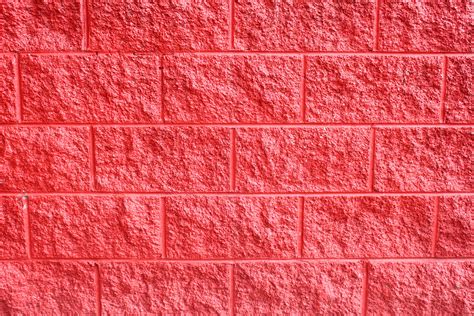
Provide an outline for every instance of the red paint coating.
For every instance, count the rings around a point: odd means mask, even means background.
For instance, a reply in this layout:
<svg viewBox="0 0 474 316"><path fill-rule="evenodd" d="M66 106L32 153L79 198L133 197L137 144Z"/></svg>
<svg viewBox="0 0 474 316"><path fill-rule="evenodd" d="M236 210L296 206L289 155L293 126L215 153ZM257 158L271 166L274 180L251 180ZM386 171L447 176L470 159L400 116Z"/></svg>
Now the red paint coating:
<svg viewBox="0 0 474 316"><path fill-rule="evenodd" d="M167 198L168 246L169 258L198 258L202 259L211 258L293 258L296 252L297 228L297 198L281 198L245 197L241 198L199 197L178 197L176 198Z"/></svg>
<svg viewBox="0 0 474 316"><path fill-rule="evenodd" d="M400 123L409 122L425 123L438 122L439 118L441 79L441 61L439 57L379 56L375 57L349 56L338 57L334 56L310 57L308 61L306 107L307 105L307 122L337 123L388 122Z"/></svg>
<svg viewBox="0 0 474 316"><path fill-rule="evenodd" d="M472 21L469 1L413 1L367 0L359 1L267 0L137 1L75 0L71 1L19 0L0 4L0 315L158 315L177 314L228 315L311 315L330 314L353 315L472 315L473 209L473 138Z"/></svg>
<svg viewBox="0 0 474 316"><path fill-rule="evenodd" d="M320 258L345 257L420 257L427 256L431 250L431 244L434 208L433 198L403 196L387 198L371 197L343 197L305 198L305 238L304 257Z"/></svg>
<svg viewBox="0 0 474 316"><path fill-rule="evenodd" d="M440 204L439 225L438 238L436 248L436 255L447 257L460 255L468 257L472 257L474 254L474 237L472 233L473 227L473 210L474 208L472 196L467 196L465 197L445 197L441 199Z"/></svg>
<svg viewBox="0 0 474 316"><path fill-rule="evenodd" d="M0 112L0 122L3 123L10 122L14 122L16 118L16 107L15 103L16 99L15 90L15 61L12 55L5 55L0 57L0 105L1 103Z"/></svg>
<svg viewBox="0 0 474 316"><path fill-rule="evenodd" d="M468 0L446 1L437 2L431 1L403 1L381 0L380 29L380 49L388 51L449 51L472 52L473 48L470 38L470 33L472 33L473 27L470 15L472 14L472 5Z"/></svg>
<svg viewBox="0 0 474 316"><path fill-rule="evenodd" d="M76 123L121 122L125 123L148 122L160 122L160 92L161 78L159 70L159 56L125 56L117 54L102 54L100 55L58 56L30 55L21 60L23 97L23 118L25 122L69 122Z"/></svg>
<svg viewBox="0 0 474 316"><path fill-rule="evenodd" d="M473 106L474 100L474 74L473 76L474 61L474 57L450 57L447 62L447 72L446 103L446 118L447 122L465 122L470 123L474 122L474 110Z"/></svg>
<svg viewBox="0 0 474 316"><path fill-rule="evenodd" d="M390 191L469 191L473 188L472 167L472 153L474 146L474 138L472 138L472 128L384 128L377 131L376 141L375 190L379 192Z"/></svg>
<svg viewBox="0 0 474 316"><path fill-rule="evenodd" d="M373 263L369 269L369 281L368 314L390 313L408 315L430 314L467 315L472 311L472 293L469 288L472 281L473 267L472 262L438 262L431 262L427 263Z"/></svg>
<svg viewBox="0 0 474 316"><path fill-rule="evenodd" d="M0 197L0 221L2 229L2 234L0 234L0 259L9 259L26 258L27 254L27 237L24 230L25 214L23 211L23 202L21 197Z"/></svg>
<svg viewBox="0 0 474 316"><path fill-rule="evenodd" d="M301 96L299 89L302 64L301 58L295 57L267 56L205 56L199 57L186 55L177 57L166 57L164 65L164 93L165 121L173 123L189 122L194 123L224 123L229 122L244 123L248 122L255 123L261 122L282 123L298 121L300 109L299 105Z"/></svg>
<svg viewBox="0 0 474 316"><path fill-rule="evenodd" d="M274 128L266 129L246 128L239 131L237 135L237 189L246 192L316 191L364 191L366 186L369 166L369 130L365 128Z"/></svg>
<svg viewBox="0 0 474 316"><path fill-rule="evenodd" d="M4 314L21 314L26 311L31 314L73 314L79 312L86 314L93 314L96 309L96 304L94 292L94 267L89 263L79 263L69 262L65 263L43 262L0 262L0 292L1 298L0 311Z"/></svg>
<svg viewBox="0 0 474 316"><path fill-rule="evenodd" d="M96 0L89 1L90 29L90 48L99 50L154 51L207 50L228 48L228 32L229 0L179 1L132 2L125 0Z"/></svg>
<svg viewBox="0 0 474 316"><path fill-rule="evenodd" d="M265 1L240 0L235 2L235 47L244 50L283 50L300 51L309 50L332 51L347 51L370 50L374 40L372 34L375 6L375 0L355 2L350 1L344 2L333 0L327 1L323 4L315 1L277 1L273 0Z"/></svg>
<svg viewBox="0 0 474 316"><path fill-rule="evenodd" d="M80 0L63 1L42 1L18 0L16 1L3 1L0 7L0 49L2 52L27 51L63 51L80 49L82 36L81 28L80 7Z"/></svg>
<svg viewBox="0 0 474 316"><path fill-rule="evenodd" d="M127 198L115 197L31 197L29 203L32 240L31 248L34 257L45 258L82 258L86 257L95 258L161 258L161 215L158 211L160 207L159 198L145 197L131 197Z"/></svg>
<svg viewBox="0 0 474 316"><path fill-rule="evenodd" d="M300 262L298 263L256 263L240 264L235 267L236 289L236 314L241 315L268 313L278 314L303 313L310 311L316 311L323 313L355 314L360 310L362 286L362 265L358 263L310 263Z"/></svg>
<svg viewBox="0 0 474 316"><path fill-rule="evenodd" d="M104 313L113 315L123 313L129 314L186 313L225 314L228 310L228 298L230 293L227 283L229 279L228 270L225 264L162 263L108 263L103 265L102 300L102 306Z"/></svg>
<svg viewBox="0 0 474 316"><path fill-rule="evenodd" d="M82 191L87 189L89 180L88 159L88 130L80 127L0 127L0 176L0 190L7 192L38 191L43 192L66 191Z"/></svg>
<svg viewBox="0 0 474 316"><path fill-rule="evenodd" d="M96 133L96 173L98 188L104 191L194 191L226 191L229 187L230 131L224 128L202 127L134 127L128 128L110 127L99 127Z"/></svg>

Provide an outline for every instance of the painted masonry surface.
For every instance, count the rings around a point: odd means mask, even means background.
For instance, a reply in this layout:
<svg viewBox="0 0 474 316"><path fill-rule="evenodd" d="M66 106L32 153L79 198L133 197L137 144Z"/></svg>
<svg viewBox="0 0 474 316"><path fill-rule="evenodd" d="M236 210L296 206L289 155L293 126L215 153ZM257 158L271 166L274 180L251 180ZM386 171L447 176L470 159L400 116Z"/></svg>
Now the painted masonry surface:
<svg viewBox="0 0 474 316"><path fill-rule="evenodd" d="M473 315L473 86L472 3L466 0L446 1L184 0L150 1L100 0L19 0L0 3L0 315L149 315L153 314L286 315Z"/></svg>

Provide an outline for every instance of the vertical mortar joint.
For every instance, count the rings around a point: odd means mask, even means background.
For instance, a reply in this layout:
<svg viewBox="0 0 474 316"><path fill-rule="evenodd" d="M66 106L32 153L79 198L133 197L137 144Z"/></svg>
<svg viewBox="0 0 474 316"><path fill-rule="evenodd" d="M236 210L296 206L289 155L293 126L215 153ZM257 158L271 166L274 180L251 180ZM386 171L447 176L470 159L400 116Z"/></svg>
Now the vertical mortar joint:
<svg viewBox="0 0 474 316"><path fill-rule="evenodd" d="M376 134L376 130L374 126L371 126L370 130L369 149L369 165L368 186L368 191L370 192L374 192L375 172L375 158Z"/></svg>
<svg viewBox="0 0 474 316"><path fill-rule="evenodd" d="M447 74L448 60L447 56L443 56L442 67L441 86L440 107L440 123L445 123L446 121L446 105L447 85Z"/></svg>
<svg viewBox="0 0 474 316"><path fill-rule="evenodd" d="M100 266L98 262L96 262L94 266L95 266L95 280L96 300L96 315L98 316L102 315L102 305L101 301L102 297L102 283L100 270Z"/></svg>
<svg viewBox="0 0 474 316"><path fill-rule="evenodd" d="M380 12L381 0L376 0L375 6L374 23L374 48L373 46L374 51L378 51L379 50L379 46L380 26Z"/></svg>
<svg viewBox="0 0 474 316"><path fill-rule="evenodd" d="M161 230L162 236L161 234L162 242L162 256L163 258L167 258L167 224L166 203L166 198L164 197L160 197L160 208L161 226Z"/></svg>
<svg viewBox="0 0 474 316"><path fill-rule="evenodd" d="M24 229L26 248L26 254L28 259L32 259L33 258L32 251L32 240L31 225L31 221L29 209L29 199L28 194L24 193L21 198L22 202L22 210L24 218Z"/></svg>
<svg viewBox="0 0 474 316"><path fill-rule="evenodd" d="M22 113L22 100L21 73L21 58L20 53L16 53L15 56L14 72L15 78L15 105L16 119L17 123L21 123L23 114Z"/></svg>
<svg viewBox="0 0 474 316"><path fill-rule="evenodd" d="M235 265L235 261L228 266L229 279L229 311L230 315L235 315Z"/></svg>
<svg viewBox="0 0 474 316"><path fill-rule="evenodd" d="M304 243L304 197L298 197L298 230L297 251L297 255L298 259L303 257Z"/></svg>
<svg viewBox="0 0 474 316"><path fill-rule="evenodd" d="M308 65L307 56L303 54L302 63L302 67L300 94L301 94L300 99L301 97L300 112L300 118L302 123L306 123L306 110L307 112L306 105L306 90L307 70Z"/></svg>
<svg viewBox="0 0 474 316"><path fill-rule="evenodd" d="M363 279L362 290L361 311L361 315L365 316L366 314L367 316L368 302L368 291L369 283L368 285L369 273L369 262L367 261L363 261Z"/></svg>
<svg viewBox="0 0 474 316"><path fill-rule="evenodd" d="M236 146L236 129L232 128L230 132L230 137L231 149L229 166L230 180L230 191L235 191L236 187L236 163L237 159Z"/></svg>
<svg viewBox="0 0 474 316"><path fill-rule="evenodd" d="M95 142L95 130L92 124L89 128L89 138L90 150L89 157L90 163L89 161L90 167L90 186L92 191L95 191L97 186L96 175L96 165L95 161L96 157Z"/></svg>
<svg viewBox="0 0 474 316"><path fill-rule="evenodd" d="M431 250L431 255L432 257L436 257L436 249L439 237L439 227L440 207L440 197L436 195L434 203L434 213L433 228L433 232Z"/></svg>
<svg viewBox="0 0 474 316"><path fill-rule="evenodd" d="M234 39L235 27L235 0L229 0L229 9L230 13L229 18L229 45L231 50L233 50L235 47Z"/></svg>
<svg viewBox="0 0 474 316"><path fill-rule="evenodd" d="M89 29L90 27L89 22L88 1L89 0L83 0L81 1L80 12L82 28L82 50L88 50L90 45L89 42Z"/></svg>

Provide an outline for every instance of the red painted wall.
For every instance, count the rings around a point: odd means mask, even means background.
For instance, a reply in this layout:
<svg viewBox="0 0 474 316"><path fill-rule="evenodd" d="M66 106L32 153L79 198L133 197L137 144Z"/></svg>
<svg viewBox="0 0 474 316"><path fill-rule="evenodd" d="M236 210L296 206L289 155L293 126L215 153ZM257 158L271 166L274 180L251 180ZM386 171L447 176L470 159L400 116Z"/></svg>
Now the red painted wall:
<svg viewBox="0 0 474 316"><path fill-rule="evenodd" d="M159 1L90 0L19 0L0 3L0 315L91 314L169 314L173 313L245 315L268 314L473 315L473 241L473 85L472 6L466 1L165 0Z"/></svg>

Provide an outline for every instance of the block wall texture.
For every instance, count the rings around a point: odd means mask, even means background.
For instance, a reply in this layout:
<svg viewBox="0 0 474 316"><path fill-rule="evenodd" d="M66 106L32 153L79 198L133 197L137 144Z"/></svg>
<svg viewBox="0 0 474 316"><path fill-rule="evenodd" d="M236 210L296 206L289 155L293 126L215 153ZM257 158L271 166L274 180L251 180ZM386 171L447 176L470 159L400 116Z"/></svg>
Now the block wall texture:
<svg viewBox="0 0 474 316"><path fill-rule="evenodd" d="M467 0L412 1L390 0L173 0L154 1L98 0L5 0L0 3L0 315L474 315L474 255L473 208L474 194L473 3Z"/></svg>

